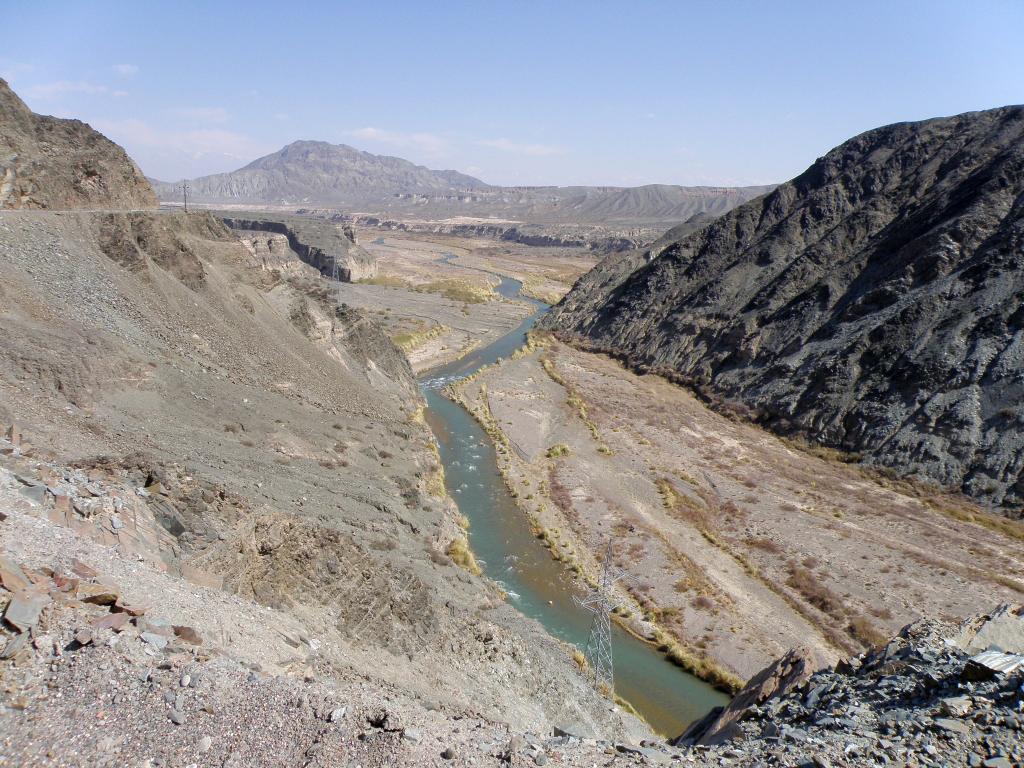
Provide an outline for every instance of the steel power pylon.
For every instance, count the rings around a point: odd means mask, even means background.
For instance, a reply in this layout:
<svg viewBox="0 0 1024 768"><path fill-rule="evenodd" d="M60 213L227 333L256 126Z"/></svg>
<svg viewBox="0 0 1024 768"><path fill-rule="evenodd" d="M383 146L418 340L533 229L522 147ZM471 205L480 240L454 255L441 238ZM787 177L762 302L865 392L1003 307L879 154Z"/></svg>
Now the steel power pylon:
<svg viewBox="0 0 1024 768"><path fill-rule="evenodd" d="M601 577L596 589L589 595L583 598L574 598L577 604L594 614L585 653L595 687L601 693L611 696L614 690L614 665L611 630L611 613L622 605L615 593L615 585L627 576L623 570L612 566L611 539L608 540Z"/></svg>
<svg viewBox="0 0 1024 768"><path fill-rule="evenodd" d="M184 210L186 214L188 211L188 205L187 194L190 188L188 184L182 183L179 188L180 188L183 194L184 204Z"/></svg>

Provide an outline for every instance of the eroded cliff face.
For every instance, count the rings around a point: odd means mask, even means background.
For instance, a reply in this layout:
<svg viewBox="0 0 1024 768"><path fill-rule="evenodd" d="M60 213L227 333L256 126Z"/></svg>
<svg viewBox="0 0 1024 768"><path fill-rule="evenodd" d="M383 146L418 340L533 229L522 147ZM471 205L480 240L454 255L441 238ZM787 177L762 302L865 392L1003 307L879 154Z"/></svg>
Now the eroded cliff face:
<svg viewBox="0 0 1024 768"><path fill-rule="evenodd" d="M121 148L83 122L39 115L32 112L11 89L4 79L0 79L0 209L149 209L157 207L157 199L150 185L136 165Z"/></svg>
<svg viewBox="0 0 1024 768"><path fill-rule="evenodd" d="M352 282L377 275L377 260L357 244L352 228L340 226L328 221L306 217L267 214L242 216L227 216L222 219L230 228L250 233L254 231L274 233L285 237L289 247L304 262L326 276L332 277L336 275L342 282Z"/></svg>
<svg viewBox="0 0 1024 768"><path fill-rule="evenodd" d="M826 445L864 454L866 460L954 487L987 502L1012 507L1024 504L1024 381L1020 374L1024 353L1024 109L1018 106L880 128L855 137L827 154L795 179L729 213L698 232L675 239L671 234L647 251L612 256L584 278L543 323L566 337L620 356L636 367L665 373L713 397L743 403L754 417L782 432L801 434Z"/></svg>

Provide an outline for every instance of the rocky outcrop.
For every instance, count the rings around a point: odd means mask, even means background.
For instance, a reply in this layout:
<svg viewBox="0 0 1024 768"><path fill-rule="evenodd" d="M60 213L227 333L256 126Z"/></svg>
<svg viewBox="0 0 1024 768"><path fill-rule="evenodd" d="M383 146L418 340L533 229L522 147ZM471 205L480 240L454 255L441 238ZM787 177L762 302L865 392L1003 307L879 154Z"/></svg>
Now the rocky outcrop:
<svg viewBox="0 0 1024 768"><path fill-rule="evenodd" d="M717 708L704 718L691 726L679 739L679 743L704 745L724 743L737 734L739 721L753 708L761 706L771 700L779 698L804 685L812 675L827 666L825 658L809 649L792 650L754 676L738 694L724 707Z"/></svg>
<svg viewBox="0 0 1024 768"><path fill-rule="evenodd" d="M350 227L340 227L330 222L306 217L266 214L250 214L246 216L223 216L223 222L232 229L247 232L257 231L275 233L285 237L289 248L304 262L328 277L335 277L344 282L351 282L376 275L377 269L376 259L356 244L354 234Z"/></svg>
<svg viewBox="0 0 1024 768"><path fill-rule="evenodd" d="M543 323L569 339L615 354L639 369L664 373L715 400L740 403L750 416L780 432L802 436L1007 508L1024 504L1024 415L1020 371L1024 350L1024 106L882 127L856 137L828 153L797 178L684 237L670 235L648 250L611 257L580 282Z"/></svg>
<svg viewBox="0 0 1024 768"><path fill-rule="evenodd" d="M143 212L100 213L94 217L97 243L102 251L111 259L133 272L145 274L149 280L160 278L151 272L151 265L158 267L193 290L199 290L204 284L206 271L199 251L212 242L233 243L231 232L218 220L206 212L182 216L159 215Z"/></svg>
<svg viewBox="0 0 1024 768"><path fill-rule="evenodd" d="M0 209L148 209L157 207L157 200L151 187L136 165L121 148L83 122L39 115L32 112L11 89L5 80L0 79Z"/></svg>
<svg viewBox="0 0 1024 768"><path fill-rule="evenodd" d="M1009 768L1024 762L1020 712L1024 702L1024 657L1015 657L991 646L980 655L963 640L982 635L993 621L1012 616L1017 643L1024 642L1023 606L1002 606L992 614L975 617L960 627L951 622L925 618L906 627L884 645L838 665L791 681L778 675L788 662L781 660L755 678L748 687L751 694L769 681L779 679L779 688L763 696L741 694L720 718L711 722L699 744L720 744L714 750L701 750L708 764L716 764L716 758L744 756L744 764L831 765L946 765ZM678 743L693 744L692 733ZM815 756L805 761L801 754Z"/></svg>

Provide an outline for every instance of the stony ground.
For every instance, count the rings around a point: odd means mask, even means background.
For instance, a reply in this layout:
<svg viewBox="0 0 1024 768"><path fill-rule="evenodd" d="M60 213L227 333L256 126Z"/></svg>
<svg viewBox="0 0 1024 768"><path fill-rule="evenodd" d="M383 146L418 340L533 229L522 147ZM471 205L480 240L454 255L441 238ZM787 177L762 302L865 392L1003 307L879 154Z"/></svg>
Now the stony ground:
<svg viewBox="0 0 1024 768"><path fill-rule="evenodd" d="M22 484L5 476L0 501L6 519L0 525L0 608L5 618L0 634L0 765L37 766L210 766L463 765L504 763L511 743L517 764L562 762L563 753L583 748L581 739L556 738L551 725L540 724L537 734L519 730L475 697L463 698L440 681L433 689L395 681L368 664L378 652L353 648L334 632L313 632L293 612L272 608L161 572L157 567L45 520ZM493 624L472 640L483 649L491 678L507 677L503 658L508 642ZM583 725L572 719L569 706L561 727L580 736L593 735L595 724ZM639 740L645 731L638 724L621 734ZM536 674L544 674L544 659L533 656ZM521 645L516 652L528 664L529 649Z"/></svg>
<svg viewBox="0 0 1024 768"><path fill-rule="evenodd" d="M398 690L413 710L434 702L485 721L548 735L554 722L566 718L609 733L642 734L646 730L593 692L564 647L506 605L492 584L456 566L445 550L463 534L455 506L444 494L433 438L420 415L421 401L407 361L371 319L351 308L338 307L320 278L302 269L275 270L205 214L6 213L0 214L0 312L0 420L21 434L0 453L0 550L20 566L69 570L77 558L174 625L197 627L206 644L282 680L316 667L319 681L373 678L377 691ZM69 696L63 709L17 730L6 749L39 757L54 741L39 724L51 722L67 737L90 721L72 714L81 703ZM100 676L81 680L84 700L105 684ZM3 717L17 716L17 686L4 701ZM41 622L60 606L59 598L43 611ZM95 765L96 751L85 751L82 762ZM302 647L290 647L279 628ZM70 616L67 632L82 621Z"/></svg>
<svg viewBox="0 0 1024 768"><path fill-rule="evenodd" d="M488 370L460 390L471 406L512 448L503 455L504 469L522 507L535 518L553 554L592 573L599 567L593 556L611 535L616 562L633 574L633 615L654 620L638 624L639 631L654 633L658 626L679 643L680 657L699 668L705 660L743 680L796 645L810 645L829 661L857 652L920 616L963 617L994 600L1013 600L1024 592L1023 530L960 500L878 480L849 465L799 449L755 427L715 414L684 390L654 376L636 376L609 359L553 343Z"/></svg>
<svg viewBox="0 0 1024 768"><path fill-rule="evenodd" d="M752 700L744 712L710 741L721 744L716 751L739 764L788 764L811 751L816 766L850 765L970 766L974 768L1009 768L1024 764L1024 655L1024 606L1005 606L961 624L925 619L908 626L883 646L832 669L787 680L786 661L797 662L796 653L775 666L752 687L769 695ZM701 737L699 725L682 742ZM1012 654L993 650L993 639Z"/></svg>

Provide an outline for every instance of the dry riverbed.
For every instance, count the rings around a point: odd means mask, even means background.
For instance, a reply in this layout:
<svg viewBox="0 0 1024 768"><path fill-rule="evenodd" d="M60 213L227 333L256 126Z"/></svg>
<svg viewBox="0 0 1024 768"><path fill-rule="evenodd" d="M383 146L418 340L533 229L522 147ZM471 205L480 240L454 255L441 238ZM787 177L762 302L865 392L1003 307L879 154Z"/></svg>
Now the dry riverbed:
<svg viewBox="0 0 1024 768"><path fill-rule="evenodd" d="M792 647L806 645L830 660L857 651L919 616L960 617L999 600L1019 600L1024 588L1023 527L993 517L960 499L874 478L855 466L793 446L761 430L713 412L686 391L655 376L636 376L609 359L545 340L532 349L485 371L456 392L496 438L505 479L555 555L585 575L598 572L595 556L611 538L613 559L632 575L633 612L683 663L720 684L746 678Z"/></svg>
<svg viewBox="0 0 1024 768"><path fill-rule="evenodd" d="M486 346L514 328L533 310L528 302L506 299L496 291L503 275L523 282L523 293L547 301L558 301L581 274L591 268L597 259L580 248L540 248L438 234L402 233L395 236L360 231L361 245L378 258L378 275L367 281L337 287L338 300L374 312L418 373L458 359L479 346Z"/></svg>
<svg viewBox="0 0 1024 768"><path fill-rule="evenodd" d="M407 288L395 288L382 285L345 283L337 285L336 294L339 301L373 313L375 319L381 323L394 341L405 353L416 373L453 361L479 346L491 343L518 325L533 310L526 302L510 301L491 301L479 303L467 303L447 298L441 294L420 292Z"/></svg>

